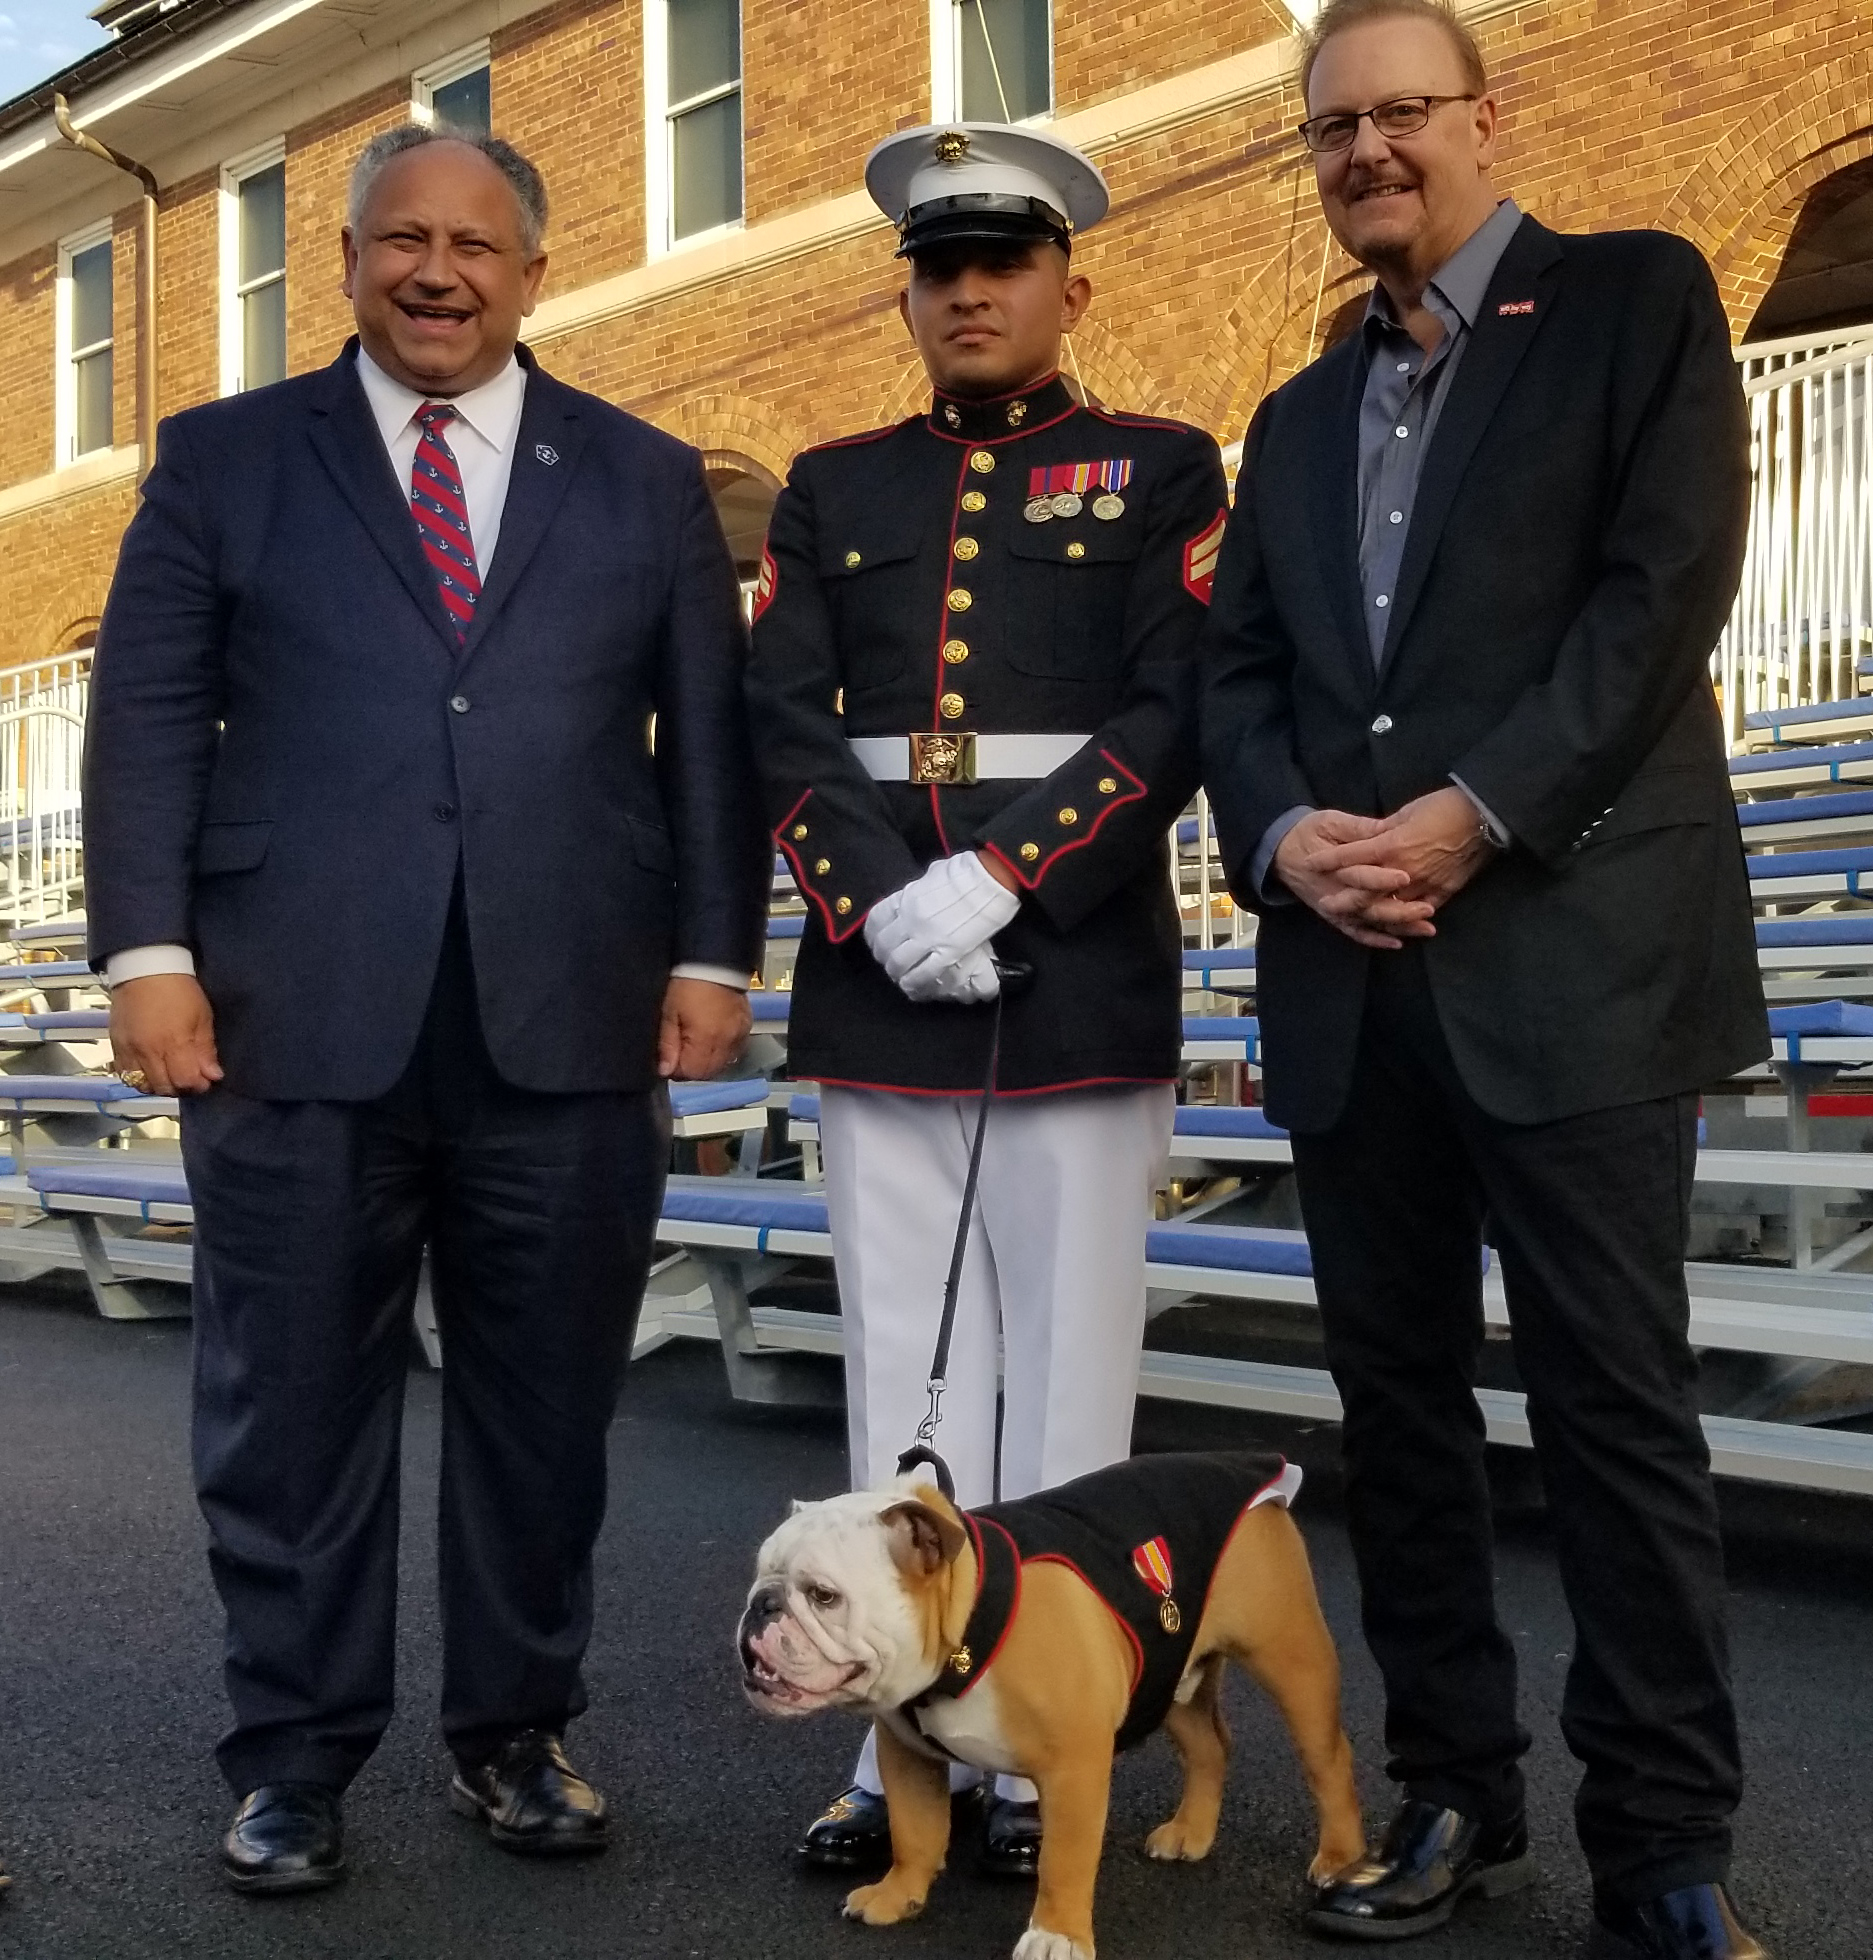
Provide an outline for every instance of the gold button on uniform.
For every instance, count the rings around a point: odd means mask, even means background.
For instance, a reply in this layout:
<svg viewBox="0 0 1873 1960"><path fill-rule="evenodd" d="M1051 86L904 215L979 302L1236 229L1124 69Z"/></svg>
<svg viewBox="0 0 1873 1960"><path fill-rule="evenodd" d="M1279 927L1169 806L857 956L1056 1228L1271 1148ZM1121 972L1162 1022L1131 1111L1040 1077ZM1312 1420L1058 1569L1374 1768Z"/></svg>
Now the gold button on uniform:
<svg viewBox="0 0 1873 1960"><path fill-rule="evenodd" d="M808 834L807 824L801 823L794 826L791 835L796 841L805 839Z"/></svg>
<svg viewBox="0 0 1873 1960"><path fill-rule="evenodd" d="M947 640L942 649L942 657L947 664L959 664L968 659L970 654L970 648L965 641L958 639Z"/></svg>
<svg viewBox="0 0 1873 1960"><path fill-rule="evenodd" d="M953 554L958 560L971 561L978 555L980 548L978 541L971 536L961 536L956 539L953 546Z"/></svg>
<svg viewBox="0 0 1873 1960"><path fill-rule="evenodd" d="M832 867L829 859L821 857L815 864L815 874L823 876L829 872Z"/></svg>
<svg viewBox="0 0 1873 1960"><path fill-rule="evenodd" d="M1032 862L1039 857L1039 846L1031 841L1020 845L1019 854L1024 861Z"/></svg>
<svg viewBox="0 0 1873 1960"><path fill-rule="evenodd" d="M852 906L852 900L847 896L841 896L836 900L835 911L842 916L850 913Z"/></svg>
<svg viewBox="0 0 1873 1960"><path fill-rule="evenodd" d="M969 462L971 469L980 474L992 473L996 467L996 459L992 453L984 450L977 450L970 455Z"/></svg>
<svg viewBox="0 0 1873 1960"><path fill-rule="evenodd" d="M1116 792L1118 785L1115 778L1109 776L1099 779L1098 788L1101 793L1109 795Z"/></svg>
<svg viewBox="0 0 1873 1960"><path fill-rule="evenodd" d="M959 694L953 692L942 695L939 705L942 716L953 720L958 718L964 713L966 704L964 698Z"/></svg>
<svg viewBox="0 0 1873 1960"><path fill-rule="evenodd" d="M1069 805L1059 810L1057 814L1057 821L1064 826L1070 826L1076 824L1078 820L1078 811Z"/></svg>
<svg viewBox="0 0 1873 1960"><path fill-rule="evenodd" d="M946 604L954 612L962 612L968 610L973 602L972 594L968 589L956 588L948 592Z"/></svg>
<svg viewBox="0 0 1873 1960"><path fill-rule="evenodd" d="M978 490L970 490L963 495L960 501L961 507L965 512L976 513L986 508L987 500L985 494Z"/></svg>
<svg viewBox="0 0 1873 1960"><path fill-rule="evenodd" d="M1073 541L1066 546L1066 554L1068 558L1077 560L1085 556L1085 545L1078 541Z"/></svg>

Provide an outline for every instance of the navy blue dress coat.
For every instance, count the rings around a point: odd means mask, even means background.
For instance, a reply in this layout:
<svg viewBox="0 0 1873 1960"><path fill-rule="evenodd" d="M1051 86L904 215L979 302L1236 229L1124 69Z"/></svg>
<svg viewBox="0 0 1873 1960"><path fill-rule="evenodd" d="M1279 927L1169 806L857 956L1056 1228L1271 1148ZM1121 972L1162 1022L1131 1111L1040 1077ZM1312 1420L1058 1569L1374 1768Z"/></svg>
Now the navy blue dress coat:
<svg viewBox="0 0 1873 1960"><path fill-rule="evenodd" d="M414 1052L459 877L487 1043L501 1076L528 1090L630 1092L654 1085L660 1003L672 963L694 960L749 972L759 960L772 862L757 804L742 698L746 642L732 566L695 451L605 403L551 379L522 347L527 389L498 543L466 643L458 644L357 375L353 341L330 368L169 418L122 552L99 636L85 773L87 899L92 963L144 943L188 944L213 1007L229 1088L258 1098L366 1100L390 1090Z"/></svg>

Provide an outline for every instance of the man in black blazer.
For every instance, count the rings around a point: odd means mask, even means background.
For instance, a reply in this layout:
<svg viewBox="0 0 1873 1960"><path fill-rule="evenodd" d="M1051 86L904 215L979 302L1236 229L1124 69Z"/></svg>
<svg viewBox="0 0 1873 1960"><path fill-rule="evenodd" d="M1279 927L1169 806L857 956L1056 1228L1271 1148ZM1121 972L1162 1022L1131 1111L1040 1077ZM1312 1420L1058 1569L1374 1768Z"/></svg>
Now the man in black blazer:
<svg viewBox="0 0 1873 1960"><path fill-rule="evenodd" d="M757 809L741 694L745 641L733 571L695 452L544 373L516 339L543 279L544 188L509 145L409 128L376 139L356 168L343 250L359 333L328 369L172 418L123 549L100 637L85 780L90 954L113 986L112 1038L121 1075L183 1099L183 1150L196 1213L195 1473L228 1626L225 1674L235 1716L218 1758L240 1805L222 1853L230 1882L259 1893L330 1883L342 1870L340 1797L391 1716L400 1417L412 1302L426 1244L445 1353L440 1553L451 1802L516 1852L601 1848L604 1800L568 1766L560 1736L582 1707L593 1545L606 1503L606 1432L631 1344L668 1157L667 1076L715 1073L744 1036L771 864Z"/></svg>
<svg viewBox="0 0 1873 1960"><path fill-rule="evenodd" d="M1496 1250L1577 1637L1562 1725L1585 1770L1576 1815L1595 1883L1595 1950L1609 1956L1755 1956L1723 1893L1740 1774L1721 1611L1722 1563L1707 1453L1695 1406L1683 1258L1700 1089L1769 1053L1747 888L1707 661L1734 593L1745 526L1746 427L1722 309L1698 254L1661 234L1561 237L1521 214L1490 186L1497 111L1472 40L1433 0L1333 0L1318 19L1304 80L1320 195L1335 237L1379 278L1363 327L1263 404L1249 433L1209 621L1204 765L1234 892L1256 910L1268 1111L1291 1130L1330 1363L1344 1402L1350 1512L1369 1639L1387 1683L1390 1769L1405 1797L1379 1854L1320 1890L1309 1923L1322 1934L1397 1938L1441 1923L1465 1893L1508 1891L1528 1877L1513 1648L1494 1615L1483 1421L1475 1400L1484 1233Z"/></svg>

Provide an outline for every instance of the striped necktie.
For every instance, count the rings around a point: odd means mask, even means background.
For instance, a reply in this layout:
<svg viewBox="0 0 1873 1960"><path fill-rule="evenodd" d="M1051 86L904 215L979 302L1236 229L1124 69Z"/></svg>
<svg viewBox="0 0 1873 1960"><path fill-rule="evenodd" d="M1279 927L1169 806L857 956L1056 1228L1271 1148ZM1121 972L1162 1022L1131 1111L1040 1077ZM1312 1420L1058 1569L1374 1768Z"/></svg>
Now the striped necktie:
<svg viewBox="0 0 1873 1960"><path fill-rule="evenodd" d="M443 432L458 412L448 404L429 402L418 410L416 418L421 428L412 472L411 505L424 551L436 575L441 601L454 622L458 642L465 640L481 590L465 494L458 464Z"/></svg>

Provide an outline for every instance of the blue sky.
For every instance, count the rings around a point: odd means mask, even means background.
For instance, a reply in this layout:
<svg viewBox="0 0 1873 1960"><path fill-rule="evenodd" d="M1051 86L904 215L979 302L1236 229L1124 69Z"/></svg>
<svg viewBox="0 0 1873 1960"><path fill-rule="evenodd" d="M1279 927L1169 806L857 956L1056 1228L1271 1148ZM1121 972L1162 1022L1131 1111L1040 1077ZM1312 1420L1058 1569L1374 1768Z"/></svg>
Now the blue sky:
<svg viewBox="0 0 1873 1960"><path fill-rule="evenodd" d="M98 0L0 0L0 101L10 100L64 67L80 55L102 44L109 38L88 17L89 8Z"/></svg>

